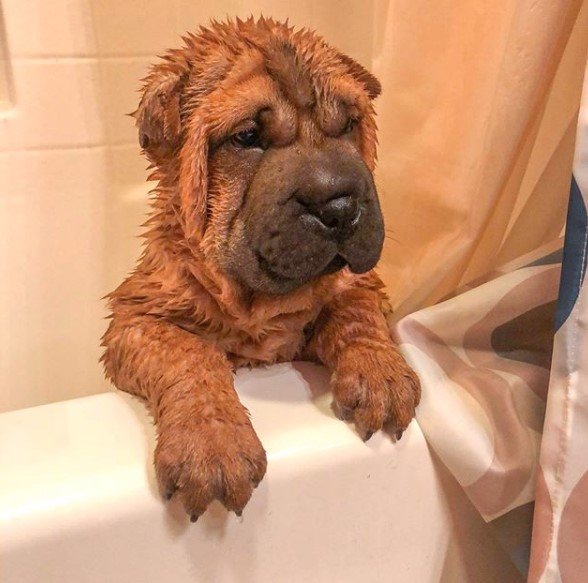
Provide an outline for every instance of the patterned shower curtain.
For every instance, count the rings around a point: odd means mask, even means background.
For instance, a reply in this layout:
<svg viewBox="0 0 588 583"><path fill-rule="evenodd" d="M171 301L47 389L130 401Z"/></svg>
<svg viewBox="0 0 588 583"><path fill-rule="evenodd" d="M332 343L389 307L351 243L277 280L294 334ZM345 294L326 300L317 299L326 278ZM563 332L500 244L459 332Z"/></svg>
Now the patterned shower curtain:
<svg viewBox="0 0 588 583"><path fill-rule="evenodd" d="M588 565L586 554L588 550L588 289L583 285L587 263L588 228L586 194L582 194L574 180L570 198L558 307L555 323L556 331L539 465L536 480L535 518L533 528L531 567L528 579L530 583L545 582L584 583L588 580Z"/></svg>
<svg viewBox="0 0 588 583"><path fill-rule="evenodd" d="M493 527L497 536L522 572L527 572L539 449L542 441L542 431L553 341L553 325L561 263L561 245L556 242L494 271L490 280L474 282L471 289L460 290L455 296L404 318L394 328L395 335L409 361L418 372L423 384L423 398L417 414L418 422L435 452L454 475L480 513Z"/></svg>
<svg viewBox="0 0 588 583"><path fill-rule="evenodd" d="M377 178L389 233L380 269L396 312L390 325L397 341L422 380L423 398L416 417L433 451L449 469L515 562L523 580L546 583L588 581L588 458L588 292L580 290L586 265L586 207L575 183L569 196L577 120L588 41L588 1L572 0L425 1L391 0L382 16L386 31L376 41L375 71L385 80L379 113L382 140Z"/></svg>

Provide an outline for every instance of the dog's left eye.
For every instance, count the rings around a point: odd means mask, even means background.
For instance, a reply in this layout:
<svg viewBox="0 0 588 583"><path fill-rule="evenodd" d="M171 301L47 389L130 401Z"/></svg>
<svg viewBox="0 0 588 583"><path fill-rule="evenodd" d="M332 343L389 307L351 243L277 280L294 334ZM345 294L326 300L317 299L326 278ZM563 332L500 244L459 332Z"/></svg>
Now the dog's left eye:
<svg viewBox="0 0 588 583"><path fill-rule="evenodd" d="M347 134L353 131L357 125L358 123L358 119L354 118L349 118L344 128L343 133L343 134Z"/></svg>
<svg viewBox="0 0 588 583"><path fill-rule="evenodd" d="M257 129L253 128L241 131L235 134L231 137L231 141L236 145L245 148L252 148L259 147L261 140L260 135Z"/></svg>

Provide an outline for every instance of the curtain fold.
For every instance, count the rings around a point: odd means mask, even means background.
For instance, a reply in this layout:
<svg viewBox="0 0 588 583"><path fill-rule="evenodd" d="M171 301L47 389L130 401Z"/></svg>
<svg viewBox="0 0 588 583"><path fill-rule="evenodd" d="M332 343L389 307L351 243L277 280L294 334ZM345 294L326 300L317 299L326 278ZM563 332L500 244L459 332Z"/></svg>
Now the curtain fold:
<svg viewBox="0 0 588 583"><path fill-rule="evenodd" d="M380 268L398 318L435 303L460 286L487 273L496 266L530 252L560 235L564 224L577 114L586 54L586 9L579 0L504 0L483 4L476 0L427 2L391 1L388 7L384 39L374 59L374 70L384 81L384 91L378 105L381 144L377 178L389 232Z"/></svg>

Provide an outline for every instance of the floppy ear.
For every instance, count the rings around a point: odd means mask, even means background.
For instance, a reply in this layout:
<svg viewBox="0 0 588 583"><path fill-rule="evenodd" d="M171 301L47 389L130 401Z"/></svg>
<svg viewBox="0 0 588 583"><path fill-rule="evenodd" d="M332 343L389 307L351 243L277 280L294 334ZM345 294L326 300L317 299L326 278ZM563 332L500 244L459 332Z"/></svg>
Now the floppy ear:
<svg viewBox="0 0 588 583"><path fill-rule="evenodd" d="M197 238L202 235L206 223L207 215L208 169L208 128L201 116L197 115L190 120L185 143L180 151L180 165L179 192L184 232L187 239Z"/></svg>
<svg viewBox="0 0 588 583"><path fill-rule="evenodd" d="M362 84L367 92L370 99L374 99L380 95L382 88L380 83L377 78L361 65L350 57L341 53L339 56L341 60L348 68L352 76Z"/></svg>
<svg viewBox="0 0 588 583"><path fill-rule="evenodd" d="M136 111L131 115L135 117L139 135L140 146L149 154L164 154L173 151L179 143L181 132L180 105L180 95L184 81L183 71L173 70L159 66L153 69L150 75L146 78L141 101Z"/></svg>
<svg viewBox="0 0 588 583"><path fill-rule="evenodd" d="M177 156L180 162L179 185L180 217L186 238L190 239L201 235L206 221L208 137L208 130L200 115L195 115L186 123L187 127L183 129L180 111L181 106L180 99L189 72L187 67L182 67L177 63L166 63L155 67L145 81L142 98L138 108L133 114L138 128L140 145L154 162L171 155ZM181 148L182 142L182 134L185 134L185 142Z"/></svg>

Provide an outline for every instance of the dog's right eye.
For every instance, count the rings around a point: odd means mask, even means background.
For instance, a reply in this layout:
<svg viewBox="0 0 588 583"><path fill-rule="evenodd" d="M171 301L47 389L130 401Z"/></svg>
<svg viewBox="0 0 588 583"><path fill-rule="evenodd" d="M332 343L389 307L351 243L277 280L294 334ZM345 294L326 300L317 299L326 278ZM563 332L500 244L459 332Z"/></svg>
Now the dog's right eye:
<svg viewBox="0 0 588 583"><path fill-rule="evenodd" d="M260 147L261 139L259 132L256 128L253 128L241 131L233 135L231 138L232 143L240 147L245 148L251 148Z"/></svg>

